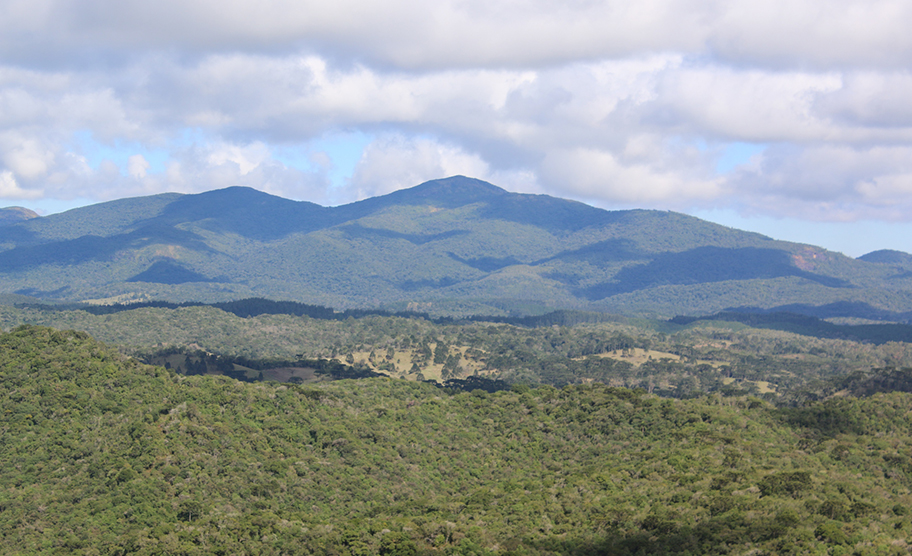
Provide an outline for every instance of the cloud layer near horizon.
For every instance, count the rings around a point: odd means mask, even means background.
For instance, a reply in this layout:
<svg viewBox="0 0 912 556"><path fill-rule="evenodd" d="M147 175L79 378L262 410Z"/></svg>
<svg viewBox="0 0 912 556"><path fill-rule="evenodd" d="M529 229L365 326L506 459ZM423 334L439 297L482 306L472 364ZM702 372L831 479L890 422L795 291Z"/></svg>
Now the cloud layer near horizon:
<svg viewBox="0 0 912 556"><path fill-rule="evenodd" d="M346 202L458 173L486 179L509 189L571 197L607 207L650 207L683 210L731 209L746 214L838 221L865 219L908 221L912 212L912 33L912 4L904 1L565 1L389 1L193 0L148 2L133 0L0 0L0 198L9 204L38 199L105 199L170 191L192 192L243 184L283 196L325 203ZM325 144L341 134L360 136L356 161L340 182L340 156Z"/></svg>

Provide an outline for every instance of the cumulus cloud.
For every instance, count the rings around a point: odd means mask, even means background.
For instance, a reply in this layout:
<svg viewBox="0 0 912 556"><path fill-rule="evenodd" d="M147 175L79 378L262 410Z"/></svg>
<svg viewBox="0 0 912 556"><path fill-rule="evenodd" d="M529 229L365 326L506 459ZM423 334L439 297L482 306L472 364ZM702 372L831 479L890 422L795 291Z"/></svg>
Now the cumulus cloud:
<svg viewBox="0 0 912 556"><path fill-rule="evenodd" d="M238 185L254 187L267 192L291 198L326 201L328 184L325 168L307 169L292 168L275 159L269 149L260 141L246 144L215 141L170 148L168 162L162 170L153 170L152 165L143 154L133 154L125 158L122 166L107 157L93 166L84 156L64 149L58 145L55 152L37 150L35 138L25 141L22 148L2 149L7 142L0 134L0 167L3 177L0 198L9 200L44 198L65 200L78 199L102 200L172 191L192 193Z"/></svg>
<svg viewBox="0 0 912 556"><path fill-rule="evenodd" d="M277 0L162 0L152 3L141 0L7 0L0 5L0 51L7 60L53 63L102 56L115 60L136 51L178 49L197 55L242 50L271 53L302 49L325 52L327 56L415 70L463 67L528 67L672 51L715 56L735 62L783 67L808 66L822 67L857 66L904 67L912 50L912 42L905 25L912 15L912 6L899 0L735 0L706 2L702 0L613 0L550 2L543 0L442 0L434 3L417 0L339 0L332 2Z"/></svg>
<svg viewBox="0 0 912 556"><path fill-rule="evenodd" d="M17 175L29 180L44 176L53 162L54 154L40 145L37 141L30 139L16 141L16 144L3 152L3 163ZM5 142L9 143L9 137Z"/></svg>
<svg viewBox="0 0 912 556"><path fill-rule="evenodd" d="M246 175L269 159L270 155L267 146L259 141L253 144L244 146L232 145L221 145L212 149L207 158L207 162L213 166L221 166L230 164L236 166L238 175Z"/></svg>
<svg viewBox="0 0 912 556"><path fill-rule="evenodd" d="M141 179L147 177L147 172L150 167L150 165L143 155L137 154L129 157L128 162L128 167L127 169L129 176L135 179Z"/></svg>
<svg viewBox="0 0 912 556"><path fill-rule="evenodd" d="M907 221L912 207L912 169L908 162L912 156L912 146L899 146L855 147L835 145L805 147L789 146L774 147L764 154L759 165L744 170L731 179L737 198L750 202L749 212L820 220L847 221L862 219L879 219L891 221Z"/></svg>
<svg viewBox="0 0 912 556"><path fill-rule="evenodd" d="M814 102L819 95L837 91L841 86L841 77L835 73L783 72L772 73L754 69L746 71L712 65L663 73L657 86L658 100L649 107L646 118L664 126L680 126L682 132L743 141L803 141L824 139L835 130L832 123L814 113Z"/></svg>
<svg viewBox="0 0 912 556"><path fill-rule="evenodd" d="M907 71L874 72L870 71L847 72L843 75L841 86L827 93L818 95L814 104L814 109L818 117L829 118L838 123L850 127L873 128L876 133L883 134L883 128L893 129L905 133L912 125L912 105L908 100L912 95L912 75ZM909 140L906 134L902 139Z"/></svg>
<svg viewBox="0 0 912 556"><path fill-rule="evenodd" d="M488 177L489 167L479 156L464 152L462 149L425 138L406 138L400 135L379 138L368 146L352 177L352 184L356 191L357 198L361 199L384 194L443 176L462 175Z"/></svg>
<svg viewBox="0 0 912 556"><path fill-rule="evenodd" d="M41 197L42 193L39 191L28 190L22 189L16 181L15 177L11 171L0 172L0 198L13 199L13 200L32 199Z"/></svg>
<svg viewBox="0 0 912 556"><path fill-rule="evenodd" d="M610 152L587 149L557 150L549 153L542 165L541 174L546 186L562 189L587 199L608 199L621 204L633 206L647 206L659 203L669 206L676 204L675 199L679 199L686 205L700 199L716 199L722 192L722 179L689 177L677 172L662 169L637 161L623 161Z"/></svg>

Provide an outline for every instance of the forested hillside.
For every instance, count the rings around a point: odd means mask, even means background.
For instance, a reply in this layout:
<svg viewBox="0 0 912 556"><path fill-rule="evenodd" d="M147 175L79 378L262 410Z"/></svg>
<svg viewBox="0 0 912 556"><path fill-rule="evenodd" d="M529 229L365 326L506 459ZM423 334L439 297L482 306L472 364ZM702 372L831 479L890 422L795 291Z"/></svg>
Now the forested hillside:
<svg viewBox="0 0 912 556"><path fill-rule="evenodd" d="M193 195L168 194L113 201L3 226L0 236L0 293L27 295L47 300L112 302L146 300L223 302L257 296L323 305L339 309L379 307L454 316L478 314L506 316L536 315L556 309L581 309L650 316L705 315L736 307L827 306L841 316L904 322L912 311L912 277L900 253L878 253L858 261L814 246L783 242L671 212L639 210L611 211L548 196L511 193L483 181L456 176L348 205L329 207L284 199L246 188L236 187Z"/></svg>
<svg viewBox="0 0 912 556"><path fill-rule="evenodd" d="M81 333L26 326L0 336L0 533L6 553L83 554L822 554L906 554L911 515L912 396L897 393L862 399L844 398L782 411L756 398L708 396L690 400L664 400L643 392L592 385L514 389L498 393L448 393L428 384L381 378L301 386L272 383L248 384L217 376L186 377L128 360Z"/></svg>
<svg viewBox="0 0 912 556"><path fill-rule="evenodd" d="M485 321L433 322L426 319L371 315L340 320L278 314L243 317L215 307L141 308L100 314L43 307L0 307L0 325L6 329L22 324L35 324L84 331L143 360L170 367L183 374L216 373L252 380L313 381L315 365L340 365L350 368L340 376L355 376L350 373L376 372L414 380L444 381L475 376L514 383L558 386L599 382L613 386L639 388L668 397L688 397L709 392L752 394L773 400L803 388L806 397L818 390L831 390L825 381L858 372L871 377L886 368L912 367L912 347L906 342L875 343L845 338L823 338L747 326L741 322L699 320L683 324L597 315L604 322L586 322L587 314L561 314L519 321L539 324L523 326Z"/></svg>

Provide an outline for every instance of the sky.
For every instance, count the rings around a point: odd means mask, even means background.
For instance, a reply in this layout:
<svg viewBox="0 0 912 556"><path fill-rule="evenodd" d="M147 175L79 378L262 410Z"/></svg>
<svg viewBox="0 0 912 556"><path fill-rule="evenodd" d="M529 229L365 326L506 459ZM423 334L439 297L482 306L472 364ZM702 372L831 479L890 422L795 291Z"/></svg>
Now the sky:
<svg viewBox="0 0 912 556"><path fill-rule="evenodd" d="M562 0L333 0L0 0L0 206L26 206L44 215L96 202L171 191L193 193L241 184L288 198L335 206L456 174L480 178L512 191L574 199L607 209L645 208L677 211L777 238L814 244L853 256L884 248L912 251L912 3L905 0Z"/></svg>

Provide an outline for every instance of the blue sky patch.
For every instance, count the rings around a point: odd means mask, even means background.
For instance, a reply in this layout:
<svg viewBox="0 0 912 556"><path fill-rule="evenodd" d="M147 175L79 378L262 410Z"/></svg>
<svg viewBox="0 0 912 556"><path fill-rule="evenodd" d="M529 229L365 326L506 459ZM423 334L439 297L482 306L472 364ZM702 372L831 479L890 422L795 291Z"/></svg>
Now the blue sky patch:
<svg viewBox="0 0 912 556"><path fill-rule="evenodd" d="M346 186L363 154L364 150L374 139L372 135L358 131L347 131L345 132L330 132L303 145L291 147L280 147L272 150L273 158L288 167L310 172L326 171L331 184L334 188L341 188ZM325 153L330 163L329 168L322 168L316 158L319 153Z"/></svg>
<svg viewBox="0 0 912 556"><path fill-rule="evenodd" d="M751 157L760 154L766 149L767 145L741 142L734 142L728 144L723 150L721 155L716 164L716 172L719 174L725 174L730 172L739 166L750 161Z"/></svg>
<svg viewBox="0 0 912 556"><path fill-rule="evenodd" d="M116 140L111 145L97 141L91 131L84 130L74 133L74 150L85 158L90 167L97 170L100 164L105 160L111 161L120 169L121 173L126 174L129 157L138 154L142 155L150 165L148 171L150 173L160 173L164 171L170 156L168 151L161 149L149 149L136 142L131 142Z"/></svg>

